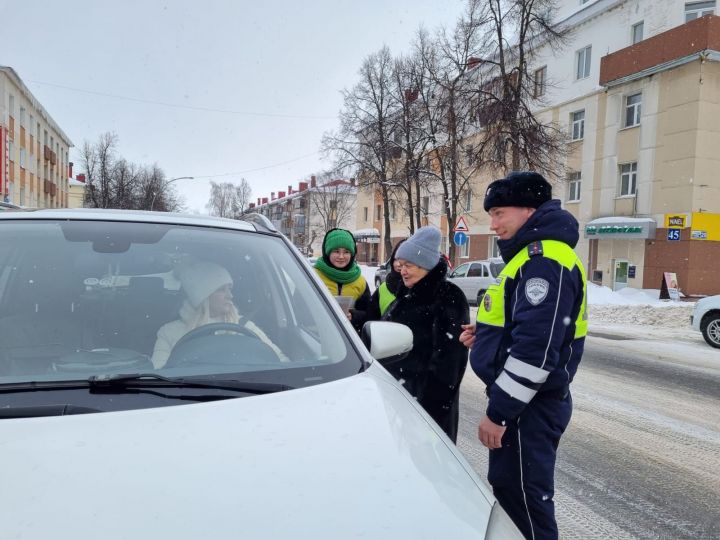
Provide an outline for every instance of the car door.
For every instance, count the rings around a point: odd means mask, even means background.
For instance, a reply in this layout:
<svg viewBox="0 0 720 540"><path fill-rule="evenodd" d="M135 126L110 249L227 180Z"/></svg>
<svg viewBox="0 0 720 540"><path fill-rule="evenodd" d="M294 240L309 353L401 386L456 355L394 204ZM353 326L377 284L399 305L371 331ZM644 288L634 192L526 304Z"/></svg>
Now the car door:
<svg viewBox="0 0 720 540"><path fill-rule="evenodd" d="M469 301L475 302L476 300L477 294L480 289L486 289L486 285L488 274L488 272L483 262L475 262L471 264L466 277L466 289L465 294Z"/></svg>
<svg viewBox="0 0 720 540"><path fill-rule="evenodd" d="M471 263L466 263L459 266L452 272L448 278L451 282L455 283L463 292L465 294L466 298L470 299L469 292L469 286L467 282L468 278L467 277L468 270L470 269Z"/></svg>

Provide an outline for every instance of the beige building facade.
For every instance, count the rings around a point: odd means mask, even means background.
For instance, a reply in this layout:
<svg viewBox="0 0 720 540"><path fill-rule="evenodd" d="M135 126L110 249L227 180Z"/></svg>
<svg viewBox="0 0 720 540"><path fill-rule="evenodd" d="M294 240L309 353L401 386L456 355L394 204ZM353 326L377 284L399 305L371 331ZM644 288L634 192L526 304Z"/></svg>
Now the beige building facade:
<svg viewBox="0 0 720 540"><path fill-rule="evenodd" d="M68 207L69 148L73 146L72 142L37 100L12 68L0 65L0 192L5 200L21 206L45 208Z"/></svg>

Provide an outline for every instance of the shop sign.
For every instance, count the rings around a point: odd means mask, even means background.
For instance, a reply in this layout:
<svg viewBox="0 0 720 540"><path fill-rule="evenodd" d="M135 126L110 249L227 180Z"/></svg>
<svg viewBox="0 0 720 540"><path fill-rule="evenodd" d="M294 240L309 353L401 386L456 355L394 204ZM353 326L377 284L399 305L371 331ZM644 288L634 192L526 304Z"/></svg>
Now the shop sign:
<svg viewBox="0 0 720 540"><path fill-rule="evenodd" d="M694 239L706 240L707 238L707 231L701 230L692 230L691 233L691 238Z"/></svg>
<svg viewBox="0 0 720 540"><path fill-rule="evenodd" d="M616 218L599 218L588 223L585 227L585 236L588 238L602 238L647 239L655 237L656 227L655 221L650 219L633 219L619 220Z"/></svg>
<svg viewBox="0 0 720 540"><path fill-rule="evenodd" d="M589 235L621 234L635 234L642 233L642 227L630 225L612 225L596 226L588 225L585 232Z"/></svg>
<svg viewBox="0 0 720 540"><path fill-rule="evenodd" d="M677 228L681 229L686 227L686 216L681 214L680 215L666 214L666 228Z"/></svg>

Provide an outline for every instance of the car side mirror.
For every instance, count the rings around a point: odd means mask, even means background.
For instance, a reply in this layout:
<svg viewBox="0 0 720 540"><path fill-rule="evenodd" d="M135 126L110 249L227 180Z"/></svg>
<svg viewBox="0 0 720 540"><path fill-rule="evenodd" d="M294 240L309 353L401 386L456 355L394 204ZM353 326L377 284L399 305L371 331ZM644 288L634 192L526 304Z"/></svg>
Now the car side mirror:
<svg viewBox="0 0 720 540"><path fill-rule="evenodd" d="M362 340L370 353L376 360L399 360L406 356L413 349L413 337L411 329L403 324L384 321L370 321L363 326L362 333Z"/></svg>

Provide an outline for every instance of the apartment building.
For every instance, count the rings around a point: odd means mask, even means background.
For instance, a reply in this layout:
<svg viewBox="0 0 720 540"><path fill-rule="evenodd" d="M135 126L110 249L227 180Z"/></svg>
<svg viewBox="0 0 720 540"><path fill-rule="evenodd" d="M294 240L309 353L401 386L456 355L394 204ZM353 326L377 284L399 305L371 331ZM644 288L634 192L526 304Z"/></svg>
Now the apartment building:
<svg viewBox="0 0 720 540"><path fill-rule="evenodd" d="M261 213L270 219L278 230L284 234L301 252L308 256L320 256L322 252L322 243L326 230L337 227L353 231L356 212L357 189L354 180L334 179L320 184L314 174L309 181L300 181L296 190L290 185L286 191L271 192L270 197L261 197L249 205L248 211Z"/></svg>
<svg viewBox="0 0 720 540"><path fill-rule="evenodd" d="M69 150L73 145L71 141L28 89L15 71L11 67L0 66L0 191L4 199L22 206L46 208L66 207L68 203Z"/></svg>
<svg viewBox="0 0 720 540"><path fill-rule="evenodd" d="M713 268L720 259L720 177L715 173L720 167L720 19L715 16L715 1L687 2L675 0L567 0L560 8L560 22L572 31L562 53L538 48L534 57L536 91L545 101L534 113L541 119L558 123L567 132L567 155L563 180L554 186L554 194L581 224L581 240L576 250L586 264L591 281L617 289L625 287L660 288L665 271L676 274L680 290L689 295L720 294L720 276ZM496 241L481 203L487 184L495 178L487 174L478 174L466 195L464 218L469 226L469 242L460 249L459 261L498 255ZM468 137L482 136L482 129Z"/></svg>

